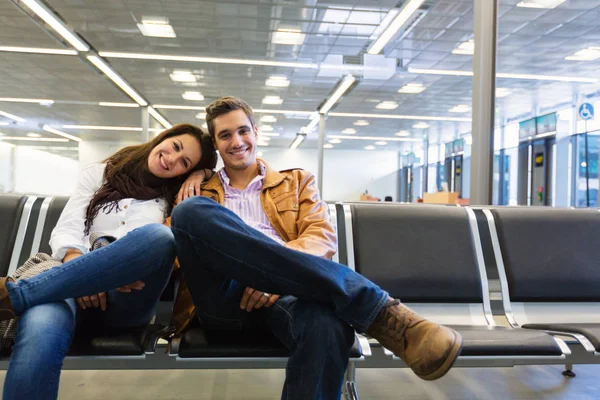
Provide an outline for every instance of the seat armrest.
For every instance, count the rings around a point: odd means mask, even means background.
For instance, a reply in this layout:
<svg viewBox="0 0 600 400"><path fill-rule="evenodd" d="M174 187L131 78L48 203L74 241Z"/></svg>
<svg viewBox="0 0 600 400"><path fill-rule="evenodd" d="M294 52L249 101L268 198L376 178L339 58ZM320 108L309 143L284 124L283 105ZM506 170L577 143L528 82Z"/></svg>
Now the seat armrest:
<svg viewBox="0 0 600 400"><path fill-rule="evenodd" d="M356 333L355 334L359 344L359 349L360 347L363 356L367 357L372 356L372 353L370 345L368 339L364 336L360 334Z"/></svg>

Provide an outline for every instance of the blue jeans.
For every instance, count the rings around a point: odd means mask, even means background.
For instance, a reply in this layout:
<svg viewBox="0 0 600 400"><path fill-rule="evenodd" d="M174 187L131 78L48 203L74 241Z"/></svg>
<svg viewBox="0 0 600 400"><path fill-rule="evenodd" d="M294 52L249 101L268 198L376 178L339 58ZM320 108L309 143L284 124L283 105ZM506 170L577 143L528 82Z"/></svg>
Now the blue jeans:
<svg viewBox="0 0 600 400"><path fill-rule="evenodd" d="M180 264L199 316L205 328L243 330L267 328L290 350L282 399L339 399L348 360L348 353L354 339L353 328L360 332L366 331L387 299L389 295L373 283L341 264L287 248L244 223L236 214L205 197L195 197L184 201L174 209L172 223ZM248 312L240 309L241 294L247 286L264 292L284 295L272 307Z"/></svg>
<svg viewBox="0 0 600 400"><path fill-rule="evenodd" d="M92 325L105 328L123 328L145 326L153 318L159 298L168 281L175 256L174 236L168 228L159 224L150 224L133 231L107 246L79 257L32 278L7 284L11 302L19 319L15 341L4 386L3 399L57 399L61 367L69 348L76 325L76 319L86 326ZM74 298L99 293L107 292L107 310L93 309L82 310L77 308ZM144 281L145 286L142 290L124 294L114 289L138 280Z"/></svg>

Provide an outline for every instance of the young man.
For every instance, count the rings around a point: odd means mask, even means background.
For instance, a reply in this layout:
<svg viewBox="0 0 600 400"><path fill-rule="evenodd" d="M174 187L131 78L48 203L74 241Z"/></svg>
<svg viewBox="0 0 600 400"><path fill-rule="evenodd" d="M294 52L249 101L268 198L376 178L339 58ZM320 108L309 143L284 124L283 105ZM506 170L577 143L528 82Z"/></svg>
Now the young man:
<svg viewBox="0 0 600 400"><path fill-rule="evenodd" d="M290 350L283 399L339 399L349 352L354 340L354 330L367 333L404 360L420 378L432 380L443 376L451 367L461 349L462 337L452 329L427 321L394 299L373 283L346 267L330 260L336 249L336 237L329 219L327 205L321 200L312 174L298 169L276 172L264 161L256 158L257 131L251 108L240 98L226 97L212 103L206 108L208 128L225 166L200 188L201 196L188 198L175 208L172 218L172 228L176 239L179 261L197 313L207 329L269 330ZM188 292L179 295L180 327L191 316L190 307L181 306ZM183 190L196 191L187 181Z"/></svg>

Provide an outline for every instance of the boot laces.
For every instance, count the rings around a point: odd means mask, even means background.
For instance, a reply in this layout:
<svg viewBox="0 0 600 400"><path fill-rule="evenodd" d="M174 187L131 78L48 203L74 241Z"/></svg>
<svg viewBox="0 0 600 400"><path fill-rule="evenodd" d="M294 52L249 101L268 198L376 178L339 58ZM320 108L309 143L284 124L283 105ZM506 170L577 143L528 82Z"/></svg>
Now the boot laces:
<svg viewBox="0 0 600 400"><path fill-rule="evenodd" d="M400 301L398 299L394 299L386 303L383 307L386 309L384 317L387 322L387 329L390 331L395 333L395 336L398 336L403 348L406 348L405 332L409 326L413 321L407 317L407 312L405 311L401 312L399 317L396 313L391 312L388 310L392 307L400 304ZM401 327L399 332L396 332L396 322L399 322Z"/></svg>

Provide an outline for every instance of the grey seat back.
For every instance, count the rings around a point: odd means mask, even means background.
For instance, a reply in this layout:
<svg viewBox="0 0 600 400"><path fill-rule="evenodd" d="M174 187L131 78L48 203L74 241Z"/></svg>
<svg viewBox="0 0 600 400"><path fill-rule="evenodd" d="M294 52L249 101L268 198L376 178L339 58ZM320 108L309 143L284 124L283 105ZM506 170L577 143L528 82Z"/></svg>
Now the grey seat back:
<svg viewBox="0 0 600 400"><path fill-rule="evenodd" d="M350 205L352 212L352 232L355 266L357 271L380 286L394 297L400 298L403 302L416 303L481 303L483 299L480 272L468 216L466 208L417 205L388 204L384 205L363 203Z"/></svg>
<svg viewBox="0 0 600 400"><path fill-rule="evenodd" d="M54 197L51 202L48 211L42 234L39 251L44 253L51 254L51 249L49 243L52 231L56 225L64 208L66 204L70 197L63 196L65 197Z"/></svg>
<svg viewBox="0 0 600 400"><path fill-rule="evenodd" d="M511 301L516 302L600 302L600 214L597 210L587 209L583 210L540 208L499 207L490 209L494 218Z"/></svg>
<svg viewBox="0 0 600 400"><path fill-rule="evenodd" d="M12 255L13 250L15 243L23 209L27 199L27 196L9 195L4 194L0 196L0 276L4 276L7 274Z"/></svg>

